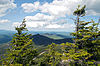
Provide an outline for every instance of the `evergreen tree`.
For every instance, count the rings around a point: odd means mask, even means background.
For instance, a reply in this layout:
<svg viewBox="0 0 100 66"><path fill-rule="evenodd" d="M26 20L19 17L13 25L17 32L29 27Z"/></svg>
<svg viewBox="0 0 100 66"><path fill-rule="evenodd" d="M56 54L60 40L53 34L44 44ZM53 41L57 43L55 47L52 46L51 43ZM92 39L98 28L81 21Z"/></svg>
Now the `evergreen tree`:
<svg viewBox="0 0 100 66"><path fill-rule="evenodd" d="M59 49L57 49L59 45L58 45L54 43L50 44L52 45L48 45L48 47L45 52L38 60L39 66L60 66L57 64L60 64L61 60L61 58L62 54L57 50L61 50Z"/></svg>
<svg viewBox="0 0 100 66"><path fill-rule="evenodd" d="M48 45L48 50L47 48L48 52L46 56L50 57L49 58L49 62L48 62L51 66L55 66L60 63L61 59L61 56L62 54L58 52L57 47L58 47L57 44L53 43L50 45Z"/></svg>
<svg viewBox="0 0 100 66"><path fill-rule="evenodd" d="M81 9L79 4L77 10L74 11L73 15L77 16L76 23L75 21L76 29L76 34L77 32L76 38L79 38L78 33L79 29L80 17L86 16L85 15L85 9L86 5L84 5Z"/></svg>
<svg viewBox="0 0 100 66"><path fill-rule="evenodd" d="M94 22L92 19L90 22L80 21L79 18L80 15L78 15L76 14L80 14L81 10L84 15L81 16L84 16L85 14L85 9L84 11L85 6L83 7L79 10L77 9L74 13L74 14L78 16L78 22L77 20L78 25L75 26L78 27L76 32L71 34L76 37L75 40L75 42L79 49L83 49L87 51L92 54L93 54L93 55L92 59L93 57L96 61L97 59L100 54L100 39L97 38L100 36L100 32L98 26L99 24Z"/></svg>
<svg viewBox="0 0 100 66"><path fill-rule="evenodd" d="M95 60L98 60L96 59L100 54L100 39L98 39L99 35L100 35L99 31L97 27L98 23L95 23L93 20L89 22L81 21L80 22L80 27L79 28L78 35L80 38L79 39L75 39L76 42L78 43L79 49L84 49L88 51L89 53L93 54ZM74 36L76 36L76 33L73 33ZM90 26L86 26L90 24L91 24ZM92 56L92 58L93 58L93 57Z"/></svg>
<svg viewBox="0 0 100 66"><path fill-rule="evenodd" d="M15 34L14 35L13 39L12 40L9 48L7 54L5 54L5 58L6 57L3 62L4 65L18 64L22 64L24 66L28 64L28 65L32 64L32 60L37 54L36 53L36 49L33 48L32 43L32 39L30 39L31 34L28 34L22 31L27 31L27 30L26 26L25 21L26 23L25 18L20 26L15 28L16 31L17 29L17 33Z"/></svg>
<svg viewBox="0 0 100 66"><path fill-rule="evenodd" d="M63 43L61 44L63 53L62 60L62 64L65 65L78 66L78 65L85 66L89 64L93 64L93 61L88 61L88 59L93 55L89 53L85 50L83 49L76 49L79 47L77 45L70 43Z"/></svg>

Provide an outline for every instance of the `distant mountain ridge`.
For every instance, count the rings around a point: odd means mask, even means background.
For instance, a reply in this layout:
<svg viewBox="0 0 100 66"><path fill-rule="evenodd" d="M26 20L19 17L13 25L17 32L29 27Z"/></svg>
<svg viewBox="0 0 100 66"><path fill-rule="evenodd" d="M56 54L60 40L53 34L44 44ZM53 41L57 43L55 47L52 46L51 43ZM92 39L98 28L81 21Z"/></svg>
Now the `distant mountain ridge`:
<svg viewBox="0 0 100 66"><path fill-rule="evenodd" d="M69 32L65 33L67 32L47 32L49 33L45 32L36 32L32 31L31 33L29 30L28 34L29 33L33 34L32 38L35 40L33 40L36 44L41 45L43 45L41 44L45 45L53 43L57 43L58 44L64 42L62 43L68 42L72 42L71 38L69 34L71 34ZM14 31L4 30L0 30L0 44L3 44L8 42L12 40L13 34L17 33ZM38 34L37 35L37 33L38 33Z"/></svg>
<svg viewBox="0 0 100 66"><path fill-rule="evenodd" d="M0 44L6 43L10 41L11 41L12 37L15 32L14 31L4 30L0 30Z"/></svg>
<svg viewBox="0 0 100 66"><path fill-rule="evenodd" d="M0 44L6 43L12 40L12 36L6 35L0 35Z"/></svg>
<svg viewBox="0 0 100 66"><path fill-rule="evenodd" d="M43 34L39 34L53 39L58 39L71 38L75 38L70 35L66 35L56 34L45 33ZM70 34L70 33L69 32L69 34Z"/></svg>
<svg viewBox="0 0 100 66"><path fill-rule="evenodd" d="M73 43L73 42L72 38L59 39L52 39L42 35L38 34L34 35L30 37L33 38L33 42L37 45L48 45L52 43L54 43L59 44L68 42Z"/></svg>
<svg viewBox="0 0 100 66"><path fill-rule="evenodd" d="M0 30L0 34L11 35L13 35L15 32L16 31L4 30Z"/></svg>

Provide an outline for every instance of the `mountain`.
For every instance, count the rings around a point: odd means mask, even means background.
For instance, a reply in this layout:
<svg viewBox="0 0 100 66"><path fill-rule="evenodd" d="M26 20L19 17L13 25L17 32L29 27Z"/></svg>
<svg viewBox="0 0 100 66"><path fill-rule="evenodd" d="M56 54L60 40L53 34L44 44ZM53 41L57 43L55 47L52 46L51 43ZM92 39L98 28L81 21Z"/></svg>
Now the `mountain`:
<svg viewBox="0 0 100 66"><path fill-rule="evenodd" d="M37 31L38 32L30 31L28 33L29 33L35 36L34 37L33 36L34 40L33 41L35 41L36 44L38 44L39 43L39 45L41 44L42 45L42 44L45 45L45 44L51 44L52 42L59 43L59 42L61 43L61 42L65 42L63 40L69 40L69 38L73 38L71 37L69 32L43 32L41 31L39 32ZM0 44L3 44L6 43L12 40L12 36L13 36L13 34L17 33L15 31L9 31L9 30L0 30ZM38 42L35 41L36 38L38 40ZM37 35L37 34L40 34L40 35ZM41 39L43 37L43 39ZM40 38L39 40L38 38ZM46 40L45 42L44 40ZM39 37L37 38L37 37ZM36 37L35 37L36 36ZM41 40L40 40L41 39ZM60 41L59 41L60 40Z"/></svg>
<svg viewBox="0 0 100 66"><path fill-rule="evenodd" d="M68 38L60 39L56 39L50 38L46 36L38 34L34 35L30 37L33 38L33 42L36 43L34 44L39 46L37 47L41 46L46 46L52 43L54 43L59 44L68 42L73 43L73 42L72 38ZM0 54L4 54L6 50L7 49L9 44L10 44L9 41L11 41L12 37L6 34L7 35L1 35L0 33L1 40L0 38L0 43L2 43L0 46ZM50 36L51 35L55 35L53 34L47 34ZM45 35L47 35L46 33ZM44 47L44 48L45 48L46 47Z"/></svg>
<svg viewBox="0 0 100 66"><path fill-rule="evenodd" d="M14 31L4 30L0 30L0 44L6 43L10 41L11 41L12 37L15 32Z"/></svg>
<svg viewBox="0 0 100 66"><path fill-rule="evenodd" d="M5 53L6 49L8 49L9 45L9 43L5 43L5 44L0 45L0 55Z"/></svg>
<svg viewBox="0 0 100 66"><path fill-rule="evenodd" d="M11 41L12 37L11 35L0 35L0 44L6 43L10 41Z"/></svg>
<svg viewBox="0 0 100 66"><path fill-rule="evenodd" d="M69 36L67 33L64 35L57 33L45 33L43 34L39 34L53 39L58 39L71 38L75 38L71 36L69 32Z"/></svg>
<svg viewBox="0 0 100 66"><path fill-rule="evenodd" d="M0 30L0 35L4 34L5 35L12 35L16 32L15 31L5 30Z"/></svg>
<svg viewBox="0 0 100 66"><path fill-rule="evenodd" d="M47 45L53 43L59 44L68 42L73 43L73 42L72 38L68 38L60 39L55 39L49 38L45 36L38 34L34 35L30 37L33 38L33 42L37 45Z"/></svg>

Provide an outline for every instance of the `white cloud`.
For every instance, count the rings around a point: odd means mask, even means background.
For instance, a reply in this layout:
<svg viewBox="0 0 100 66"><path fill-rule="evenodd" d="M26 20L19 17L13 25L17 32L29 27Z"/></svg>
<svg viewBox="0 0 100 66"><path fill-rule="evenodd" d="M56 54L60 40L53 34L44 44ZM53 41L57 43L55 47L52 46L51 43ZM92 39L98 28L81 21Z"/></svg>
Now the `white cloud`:
<svg viewBox="0 0 100 66"><path fill-rule="evenodd" d="M0 19L0 23L6 23L11 22L7 19L2 19L1 21Z"/></svg>
<svg viewBox="0 0 100 66"><path fill-rule="evenodd" d="M67 15L71 15L75 9L76 9L78 5L87 5L87 12L89 9L89 11L92 15L96 15L100 14L100 8L97 6L100 6L100 0L91 0L91 2L90 4L90 0L54 0L53 2L49 3L47 3L47 2L42 5L39 4L39 2L35 2L34 4L30 3L26 3L22 4L23 9L25 9L25 12L33 12L37 10L41 10L41 12L48 13L53 16L59 17L57 16L64 17L65 17L66 13ZM94 14L93 12L94 10Z"/></svg>
<svg viewBox="0 0 100 66"><path fill-rule="evenodd" d="M36 28L41 28L45 25L47 24L44 22L26 22L27 27Z"/></svg>
<svg viewBox="0 0 100 66"><path fill-rule="evenodd" d="M44 22L26 22L27 28L41 28L48 23ZM20 26L21 22L14 22L13 25L15 27Z"/></svg>
<svg viewBox="0 0 100 66"><path fill-rule="evenodd" d="M46 26L44 27L46 28L62 28L62 26L57 24L50 24Z"/></svg>
<svg viewBox="0 0 100 66"><path fill-rule="evenodd" d="M73 10L73 9L77 7L78 6L76 5L81 3L81 0L76 1L78 0L55 0L51 3L46 3L42 5L40 10L43 12L46 12L57 17L61 16L59 17L65 17L67 13L67 15L68 15L72 14Z"/></svg>
<svg viewBox="0 0 100 66"><path fill-rule="evenodd" d="M38 5L34 4L37 3L36 1L33 5L32 3L27 3L28 4L24 3L24 4L22 4L22 6L25 11L25 12L33 12L35 11L38 10L38 9L41 10L41 12L43 12L43 13L49 13L51 15L56 17L59 17L60 16L60 17L65 17L67 13L69 16L72 13L73 9L77 7L77 4L80 4L81 3L81 0L78 0L78 1L77 0L54 0L52 3L47 3L47 2L42 5L40 5L38 1ZM36 6L36 7L35 6ZM34 7L35 7L35 8Z"/></svg>
<svg viewBox="0 0 100 66"><path fill-rule="evenodd" d="M65 17L65 16L67 12L67 8L64 6L59 6L52 4L47 4L47 3L42 6L44 7L41 7L41 11L45 13L48 13L53 16L57 17L61 16L59 17Z"/></svg>
<svg viewBox="0 0 100 66"><path fill-rule="evenodd" d="M25 12L30 12L28 13L33 12L39 9L40 5L39 2L35 2L34 4L30 3L25 3L20 6L24 9Z"/></svg>
<svg viewBox="0 0 100 66"><path fill-rule="evenodd" d="M55 18L61 17L65 17L67 13L68 15L72 13L71 7L72 8L76 6L77 7L76 3L77 4L81 3L79 1L71 0L72 1L68 0L63 0L57 1L59 0L55 0L51 3L45 3L42 5L41 6L39 2L35 2L34 4L30 3L25 3L21 5L23 8L25 12L33 12L37 10L41 10L42 13L48 13L52 16L57 17ZM69 4L69 2L70 2L70 3Z"/></svg>
<svg viewBox="0 0 100 66"><path fill-rule="evenodd" d="M14 4L14 0L0 0L0 17L4 16L4 14L5 16L8 9L12 9L16 7L16 4Z"/></svg>
<svg viewBox="0 0 100 66"><path fill-rule="evenodd" d="M50 29L63 29L70 30L74 30L75 26L74 24L65 23L65 24L53 23L51 24L49 24L45 26L45 28Z"/></svg>
<svg viewBox="0 0 100 66"><path fill-rule="evenodd" d="M49 30L53 31L51 30L55 31L59 31L57 30L64 31L69 31L69 32L74 30L75 26L75 25L67 22L66 19L61 20L59 23L59 21L57 22L43 21L28 21L27 19L26 24L27 28L31 30L46 30L49 31L47 30L51 31ZM14 22L13 25L13 27L19 26L21 23L22 22ZM63 23L63 21L64 21L64 22ZM66 21L66 22L65 23L65 21Z"/></svg>
<svg viewBox="0 0 100 66"><path fill-rule="evenodd" d="M41 6L41 10L42 12L46 12L52 15L59 16L65 16L66 14L69 15L73 14L73 12L77 7L79 5L87 5L87 9L86 7L87 11L89 11L92 15L98 15L99 14L100 16L100 8L97 6L100 6L100 0L91 0L91 2L90 4L90 0L55 0L51 3L46 3ZM92 12L90 12L90 11L91 11ZM89 15L90 15L90 14L89 13Z"/></svg>
<svg viewBox="0 0 100 66"><path fill-rule="evenodd" d="M31 16L27 16L24 18L28 21L50 21L54 20L54 16L51 16L40 13L35 14L37 15Z"/></svg>
<svg viewBox="0 0 100 66"><path fill-rule="evenodd" d="M55 17L48 15L47 15L40 13L35 14L37 15L31 16L27 16L25 17L26 21L27 28L28 27L38 29L38 28L47 29L73 29L74 27L74 25L73 24L69 24L66 19L61 19L57 21L55 21Z"/></svg>
<svg viewBox="0 0 100 66"><path fill-rule="evenodd" d="M65 28L69 30L74 30L75 29L75 25L73 24L65 23L67 24L63 24L62 28Z"/></svg>
<svg viewBox="0 0 100 66"><path fill-rule="evenodd" d="M15 22L11 25L14 27L20 26L21 23L19 22Z"/></svg>
<svg viewBox="0 0 100 66"><path fill-rule="evenodd" d="M74 10L76 10L76 9L79 4L82 5L87 5L87 6L86 10L88 15L100 15L100 8L98 7L100 2L99 0L91 0L91 2L90 4L90 0L53 0L53 2L49 3L47 3L47 2L41 5L39 2L36 2L32 4L33 3L25 3L21 5L23 8L25 12L30 12L28 13L33 12L37 10L40 10L40 13L35 14L37 15L31 16L27 16L25 17L27 21L27 26L30 27L38 29L39 28L46 29L50 30L48 29L65 29L69 31L72 30L74 30L75 26L74 24L69 23L65 20L60 20L63 18L61 17L67 18L66 15L72 15Z"/></svg>

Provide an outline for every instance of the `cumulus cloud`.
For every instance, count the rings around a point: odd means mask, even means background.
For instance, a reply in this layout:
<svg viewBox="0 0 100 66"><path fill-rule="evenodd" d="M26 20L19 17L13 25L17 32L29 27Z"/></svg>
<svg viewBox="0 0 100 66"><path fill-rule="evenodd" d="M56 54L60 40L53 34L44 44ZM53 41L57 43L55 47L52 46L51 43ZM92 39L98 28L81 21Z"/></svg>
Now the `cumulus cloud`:
<svg viewBox="0 0 100 66"><path fill-rule="evenodd" d="M15 5L14 0L0 0L0 17L4 16L5 14L6 16L6 12L8 9L12 9L16 7L16 3Z"/></svg>
<svg viewBox="0 0 100 66"><path fill-rule="evenodd" d="M40 10L43 12L44 12L48 13L57 17L57 16L64 17L67 15L65 14L69 15L72 14L73 9L78 6L76 5L81 3L81 0L76 1L78 0L55 0L51 3L46 3L41 6Z"/></svg>
<svg viewBox="0 0 100 66"><path fill-rule="evenodd" d="M69 30L74 29L75 25L67 22L63 22L64 20L65 19L61 20L60 22L56 22L42 21L30 21L26 20L26 22L27 28L38 29L51 29L49 30L54 29L67 29L65 30L69 29L67 30L71 29ZM22 23L20 22L14 22L13 25L15 27L20 25Z"/></svg>
<svg viewBox="0 0 100 66"><path fill-rule="evenodd" d="M7 19L2 19L1 21L0 19L0 23L6 23L11 22Z"/></svg>
<svg viewBox="0 0 100 66"><path fill-rule="evenodd" d="M39 2L35 2L34 4L30 3L26 3L22 4L22 6L26 13L27 12L33 12L37 10L41 10L41 12L48 13L51 15L56 16L61 16L64 17L67 13L67 15L71 15L76 8L79 4L82 5L87 5L87 10L88 14L90 11L92 15L96 15L100 14L100 8L98 7L100 3L100 0L91 0L91 3L90 0L53 0L53 2L49 3L47 2L41 5L40 4Z"/></svg>
<svg viewBox="0 0 100 66"><path fill-rule="evenodd" d="M48 23L44 22L26 22L27 28L41 28ZM14 22L13 25L15 27L20 26L21 22Z"/></svg>
<svg viewBox="0 0 100 66"><path fill-rule="evenodd" d="M44 27L46 28L62 28L62 26L57 24L50 24L46 26Z"/></svg>
<svg viewBox="0 0 100 66"><path fill-rule="evenodd" d="M47 24L44 22L27 22L26 25L27 23L27 27L36 28L41 28L45 25Z"/></svg>
<svg viewBox="0 0 100 66"><path fill-rule="evenodd" d="M47 15L40 13L35 14L37 15L31 16L26 16L25 19L29 21L51 21L55 19L54 16Z"/></svg>
<svg viewBox="0 0 100 66"><path fill-rule="evenodd" d="M74 30L75 26L74 24L66 23L62 24L56 23L53 23L46 25L45 28L50 29L57 29L55 28L60 29L67 29L70 30L68 29Z"/></svg>
<svg viewBox="0 0 100 66"><path fill-rule="evenodd" d="M54 0L50 3L46 2L44 4L40 4L40 2L29 3L25 3L20 6L24 9L25 12L31 13L29 12L34 12L38 10L40 10L40 13L35 14L37 15L31 16L26 16L25 18L27 21L27 26L30 27L36 28L51 29L64 29L68 30L66 29L70 30L74 29L75 25L73 24L68 23L66 20L61 20L60 22L59 17L60 19L62 18L66 18L66 15L72 15L74 10L76 9L78 5L87 5L86 11L88 15L100 15L100 8L98 7L100 2L99 0L91 0L91 2L90 4L90 0ZM59 22L56 22L57 21Z"/></svg>
<svg viewBox="0 0 100 66"><path fill-rule="evenodd" d="M39 29L37 28L48 29L73 29L75 25L71 24L68 23L66 19L61 19L57 21L57 19L55 22L55 17L48 15L47 15L40 13L35 14L37 15L31 16L26 16L25 19L26 19L26 23L27 27L31 28L35 28Z"/></svg>
<svg viewBox="0 0 100 66"><path fill-rule="evenodd" d="M39 9L40 5L40 3L38 2L33 3L35 4L29 3L25 3L20 6L24 9L25 12L33 12Z"/></svg>

